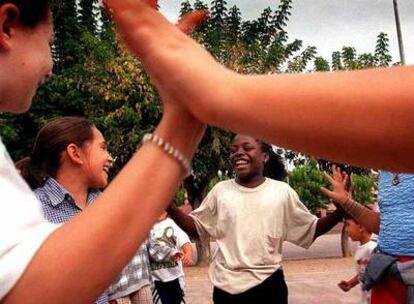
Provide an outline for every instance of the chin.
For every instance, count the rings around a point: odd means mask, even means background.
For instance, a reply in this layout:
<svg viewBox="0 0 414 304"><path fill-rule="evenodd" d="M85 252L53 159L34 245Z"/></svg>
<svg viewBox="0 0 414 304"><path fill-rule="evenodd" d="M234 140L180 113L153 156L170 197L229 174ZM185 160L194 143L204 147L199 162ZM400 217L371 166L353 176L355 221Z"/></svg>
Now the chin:
<svg viewBox="0 0 414 304"><path fill-rule="evenodd" d="M22 113L27 112L30 108L32 103L32 99L27 100L27 98L24 102L6 103L8 104L0 105L0 110L4 112L17 113Z"/></svg>

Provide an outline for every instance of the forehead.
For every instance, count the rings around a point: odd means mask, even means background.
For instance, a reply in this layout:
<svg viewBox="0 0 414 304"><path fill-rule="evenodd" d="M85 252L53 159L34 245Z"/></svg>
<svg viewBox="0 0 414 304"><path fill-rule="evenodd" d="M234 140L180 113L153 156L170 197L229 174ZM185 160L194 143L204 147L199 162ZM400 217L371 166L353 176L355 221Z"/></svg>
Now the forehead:
<svg viewBox="0 0 414 304"><path fill-rule="evenodd" d="M33 28L33 32L38 35L40 34L41 35L45 38L48 39L52 39L54 36L53 22L52 17L48 17L43 21L40 22Z"/></svg>
<svg viewBox="0 0 414 304"><path fill-rule="evenodd" d="M346 219L345 222L345 224L350 225L357 225L355 221L352 219Z"/></svg>
<svg viewBox="0 0 414 304"><path fill-rule="evenodd" d="M259 144L256 139L252 137L247 135L237 134L233 139L231 143L233 145L239 145L248 144L255 145L259 145Z"/></svg>
<svg viewBox="0 0 414 304"><path fill-rule="evenodd" d="M100 143L105 142L105 139L102 133L95 127L93 129L93 141L99 142Z"/></svg>

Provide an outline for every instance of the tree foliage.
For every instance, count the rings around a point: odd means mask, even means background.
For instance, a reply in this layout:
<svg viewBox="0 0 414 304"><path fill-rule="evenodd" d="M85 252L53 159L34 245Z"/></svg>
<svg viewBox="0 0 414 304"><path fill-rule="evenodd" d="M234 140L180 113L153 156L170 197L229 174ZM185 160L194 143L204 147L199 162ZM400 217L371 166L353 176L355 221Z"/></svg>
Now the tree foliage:
<svg viewBox="0 0 414 304"><path fill-rule="evenodd" d="M51 2L55 20L56 39L53 48L54 64L54 76L37 94L30 112L20 115L0 114L0 134L9 148L14 159L19 159L29 154L36 132L49 120L60 116L73 115L85 116L94 121L103 132L116 159L115 174L134 152L144 133L153 131L161 116L159 97L142 68L139 61L130 56L118 43L111 22L97 0L71 0L59 1L55 0ZM186 0L181 3L180 16L196 9L209 9L211 17L207 23L199 27L193 36L209 50L221 62L230 68L241 73L304 73L314 59L315 71L342 70L372 66L381 66L390 64L387 35L380 34L374 54L357 55L354 48L348 48L336 53L330 68L328 61L318 56L314 46L304 46L300 39L290 39L287 28L292 8L292 0L280 0L277 6L265 8L257 19L244 20L238 6L228 7L226 0L213 0L209 6L201 0L192 3ZM185 183L196 203L200 201L220 172L220 178L225 178L231 175L230 167L227 159L231 134L226 131L209 127L193 162L194 176ZM307 162L307 157L285 150L284 155L298 164Z"/></svg>
<svg viewBox="0 0 414 304"><path fill-rule="evenodd" d="M330 188L330 184L325 178L322 173L324 171L315 159L308 159L305 163L294 168L289 174L289 183L295 190L298 194L301 200L313 214L317 214L319 210L327 207L330 202L329 198L324 195L320 190L321 187ZM376 179L371 172L361 174L351 174L351 180L354 185L353 198L358 202L365 205L373 203L373 191Z"/></svg>

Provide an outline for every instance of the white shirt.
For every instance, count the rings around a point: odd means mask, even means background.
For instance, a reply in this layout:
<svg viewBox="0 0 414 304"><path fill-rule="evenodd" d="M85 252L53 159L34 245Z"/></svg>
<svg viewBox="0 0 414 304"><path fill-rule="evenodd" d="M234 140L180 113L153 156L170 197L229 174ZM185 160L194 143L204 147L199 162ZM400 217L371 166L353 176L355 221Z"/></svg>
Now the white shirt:
<svg viewBox="0 0 414 304"><path fill-rule="evenodd" d="M170 217L165 219L156 223L150 233L153 240L155 240L159 245L172 248L180 252L184 244L191 242L188 236ZM177 261L155 262L151 262L152 275L153 279L158 281L167 282L172 281L178 278L184 277L184 273L181 261Z"/></svg>
<svg viewBox="0 0 414 304"><path fill-rule="evenodd" d="M238 294L258 285L275 272L280 266L282 259L282 243L287 241L306 248L312 244L316 228L317 218L309 212L299 199L297 194L288 184L270 179L266 179L264 183L255 188L247 188L237 184L233 179L221 182L214 186L199 208L193 211L191 215L194 219L200 238L213 237L217 242L218 248L211 264L209 274L213 285L232 294Z"/></svg>
<svg viewBox="0 0 414 304"><path fill-rule="evenodd" d="M45 221L42 215L40 205L33 193L25 182L17 172L5 147L0 138L0 236L0 299L2 299L14 286L24 271L26 267L40 246L48 235L58 227Z"/></svg>
<svg viewBox="0 0 414 304"><path fill-rule="evenodd" d="M377 246L377 243L371 240L370 241L364 244L358 246L356 250L354 255L355 265L359 280L360 280L363 275L365 272L368 263L370 258L373 251ZM369 304L370 302L370 291L365 291L361 289L362 295L361 300L361 304Z"/></svg>

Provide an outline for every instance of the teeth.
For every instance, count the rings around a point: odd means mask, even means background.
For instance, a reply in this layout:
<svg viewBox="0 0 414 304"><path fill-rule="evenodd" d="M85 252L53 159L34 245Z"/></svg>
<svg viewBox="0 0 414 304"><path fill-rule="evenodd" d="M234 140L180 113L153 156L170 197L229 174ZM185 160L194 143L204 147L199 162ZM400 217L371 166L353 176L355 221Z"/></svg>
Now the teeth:
<svg viewBox="0 0 414 304"><path fill-rule="evenodd" d="M247 161L243 160L238 160L234 163L237 165L242 165L247 164Z"/></svg>

